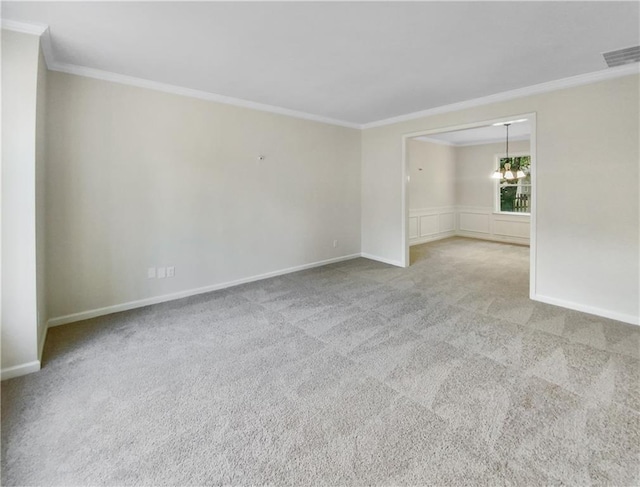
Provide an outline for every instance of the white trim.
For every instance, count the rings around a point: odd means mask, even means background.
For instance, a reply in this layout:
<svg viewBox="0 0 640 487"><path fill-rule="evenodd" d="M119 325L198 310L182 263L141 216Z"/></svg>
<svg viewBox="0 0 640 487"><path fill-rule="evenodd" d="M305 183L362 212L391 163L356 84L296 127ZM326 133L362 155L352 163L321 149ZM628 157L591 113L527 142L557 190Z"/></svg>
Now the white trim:
<svg viewBox="0 0 640 487"><path fill-rule="evenodd" d="M498 138L488 139L477 141L465 143L452 144L457 147L462 147L473 146L494 144L499 143L504 143L506 138ZM510 142L513 141L524 141L530 139L530 134L525 134L527 135L511 136L509 138Z"/></svg>
<svg viewBox="0 0 640 487"><path fill-rule="evenodd" d="M40 361L42 361L42 357L43 351L47 336L49 327L49 323L48 320L45 324L43 334L42 334L38 348L38 357Z"/></svg>
<svg viewBox="0 0 640 487"><path fill-rule="evenodd" d="M635 325L640 325L639 318L640 317L596 307L594 307L573 302L541 295L532 295L530 299L537 301L570 309L619 321Z"/></svg>
<svg viewBox="0 0 640 487"><path fill-rule="evenodd" d="M232 287L243 284L291 273L360 257L360 253L348 255L284 269L227 282L177 292L109 306L52 318L48 320L47 326L52 327L128 310L165 302Z"/></svg>
<svg viewBox="0 0 640 487"><path fill-rule="evenodd" d="M411 246L445 238L455 235L457 218L457 210L455 206L445 206L441 207L436 207L416 209L409 209L409 217L408 221L409 227L409 245ZM442 223L443 217L451 217L452 228ZM431 219L432 226L424 226L423 218ZM412 220L415 220L416 234L411 234Z"/></svg>
<svg viewBox="0 0 640 487"><path fill-rule="evenodd" d="M535 295L537 291L537 185L537 168L538 164L536 147L537 139L537 114L534 112L528 115L531 121L530 147L529 149L531 161L530 164L531 188L530 213L529 212L530 224L530 235L529 239L530 251L530 282L529 289L530 297Z"/></svg>
<svg viewBox="0 0 640 487"><path fill-rule="evenodd" d="M520 212L511 212L493 211L492 214L496 217L512 217L510 216L519 217L530 217L530 213ZM500 221L510 221L505 219Z"/></svg>
<svg viewBox="0 0 640 487"><path fill-rule="evenodd" d="M499 119L478 121L470 123L439 128L405 134L401 136L402 152L401 213L401 251L403 266L408 267L410 263L409 212L408 207L409 190L408 189L410 169L407 154L407 143L409 139L421 136L473 128L504 122L515 119L526 118L531 121L530 147L529 154L531 158L531 181L532 189L530 215L530 237L528 243L530 247L530 294L531 300L536 291L536 269L537 264L536 251L537 247L536 234L536 206L537 192L536 169L537 165L536 152L536 135L537 125L536 112L524 114L514 114ZM461 236L467 236L456 227L456 233ZM523 243L522 241L516 240L512 243ZM498 240L508 242L501 238ZM473 235L474 239L478 237Z"/></svg>
<svg viewBox="0 0 640 487"><path fill-rule="evenodd" d="M40 38L40 46L42 50L46 65L49 70L52 70L55 64L52 45L51 40L50 31L48 27L41 35Z"/></svg>
<svg viewBox="0 0 640 487"><path fill-rule="evenodd" d="M462 142L452 142L424 136L416 137L415 140L430 142L432 143L454 147L466 147L471 146L486 145L498 143L504 143L505 139L504 137L500 138L494 138L461 143ZM530 136L526 134L508 138L511 141L522 141L529 140Z"/></svg>
<svg viewBox="0 0 640 487"><path fill-rule="evenodd" d="M40 370L40 361L36 360L31 362L10 367L2 369L0 373L0 380L4 381L5 380L25 375L36 372Z"/></svg>
<svg viewBox="0 0 640 487"><path fill-rule="evenodd" d="M463 124L459 124L432 129L425 130L421 130L404 134L403 135L404 138L413 138L454 131L457 131L477 128L504 122L511 119L508 117L501 117L495 119L475 121ZM521 116L532 117L533 119L534 112Z"/></svg>
<svg viewBox="0 0 640 487"><path fill-rule="evenodd" d="M40 38L40 46L42 50L46 65L49 70L53 70L55 64L50 35L49 26L45 24L31 23L20 22L6 19L2 19L2 28L8 30L16 32L39 36Z"/></svg>
<svg viewBox="0 0 640 487"><path fill-rule="evenodd" d="M408 142L409 136L404 135L401 140L402 146L402 154L401 207L401 213L402 257L402 266L406 268L410 266L410 227L409 220L410 216L409 211L409 192L408 188L410 183L410 176L409 159L407 156Z"/></svg>
<svg viewBox="0 0 640 487"><path fill-rule="evenodd" d="M491 214L492 212L492 206L474 206L464 205L460 205L456 207L457 211L466 213Z"/></svg>
<svg viewBox="0 0 640 487"><path fill-rule="evenodd" d="M8 19L2 19L1 25L3 29L21 33L35 35L40 36L48 30L48 25L39 23L25 22L16 21Z"/></svg>
<svg viewBox="0 0 640 487"><path fill-rule="evenodd" d="M50 70L123 84L236 106L334 125L363 130L448 112L457 111L478 106L554 91L640 73L639 68L635 64L622 66L553 81L519 89L412 113L384 120L361 124L260 103L227 96L134 77L72 64L58 63L47 58L47 64Z"/></svg>
<svg viewBox="0 0 640 487"><path fill-rule="evenodd" d="M462 230L458 230L455 235L455 236L459 237L477 239L490 241L498 243L505 243L525 246L530 247L530 243L529 239L511 236L503 236L498 234L494 234L490 235L484 233L467 231Z"/></svg>
<svg viewBox="0 0 640 487"><path fill-rule="evenodd" d="M360 256L367 259L377 261L383 263L392 265L398 267L406 267L399 261L397 261L393 260L367 253L361 253Z"/></svg>
<svg viewBox="0 0 640 487"><path fill-rule="evenodd" d="M457 233L454 231L448 231L450 232L445 232L434 235L426 236L413 239L409 242L410 247L413 246L440 240L457 236Z"/></svg>
<svg viewBox="0 0 640 487"><path fill-rule="evenodd" d="M399 116L363 124L360 128L367 129L384 126L439 114L457 111L484 105L506 101L568 88L584 85L640 73L640 66L637 63L633 64L610 68L552 81L473 99L411 113Z"/></svg>
<svg viewBox="0 0 640 487"><path fill-rule="evenodd" d="M236 98L204 91L197 90L125 75L71 64L55 63L49 69L70 74L153 90L230 105L302 119L333 125L356 129L361 129L359 124L339 120L322 116Z"/></svg>
<svg viewBox="0 0 640 487"><path fill-rule="evenodd" d="M490 207L478 206L466 206L460 205L462 206L457 206L456 209L458 212L478 214L491 214L492 212L492 208Z"/></svg>
<svg viewBox="0 0 640 487"><path fill-rule="evenodd" d="M273 113L334 125L363 130L435 115L549 92L603 81L640 73L640 66L636 63L583 74L477 98L367 123L360 124L260 103L153 81L71 64L57 63L54 58L50 38L48 25L15 21L2 18L2 28L29 34L42 36L42 46L48 69L56 71L155 90Z"/></svg>
<svg viewBox="0 0 640 487"><path fill-rule="evenodd" d="M318 115L223 95L125 75L97 69L71 64L56 62L54 58L49 31L49 26L45 24L20 22L6 19L2 19L2 28L12 31L41 36L41 45L47 66L49 70L55 71L132 86L199 99L266 112L322 123L356 129L362 129L360 124L340 120Z"/></svg>
<svg viewBox="0 0 640 487"><path fill-rule="evenodd" d="M418 236L409 237L409 247L437 240L456 236L486 240L502 243L508 243L529 246L530 242L529 237L523 237L507 233L503 234L495 231L495 222L502 222L523 223L530 227L530 214L508 213L496 213L491 211L491 207L465 206L452 206L448 207L438 207L409 210L409 223L413 218L418 220ZM452 214L454 218L454 229L427 234L423 234L421 218L427 216L438 216ZM488 226L486 231L461 230L460 225L460 218L461 214L470 215L484 215L488 217Z"/></svg>
<svg viewBox="0 0 640 487"><path fill-rule="evenodd" d="M433 207L421 208L409 209L410 216L433 215L444 213L455 213L457 210L457 206L442 206L438 207Z"/></svg>

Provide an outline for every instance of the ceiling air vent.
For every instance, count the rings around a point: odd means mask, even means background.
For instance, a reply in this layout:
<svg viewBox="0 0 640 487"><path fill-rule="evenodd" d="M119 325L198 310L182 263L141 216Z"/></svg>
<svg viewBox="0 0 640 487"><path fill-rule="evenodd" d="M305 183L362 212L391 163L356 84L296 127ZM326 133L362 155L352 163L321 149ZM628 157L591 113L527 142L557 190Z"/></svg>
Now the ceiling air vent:
<svg viewBox="0 0 640 487"><path fill-rule="evenodd" d="M631 47L603 53L603 55L608 66L609 67L613 67L620 66L637 62L640 62L640 46L634 46L636 47Z"/></svg>

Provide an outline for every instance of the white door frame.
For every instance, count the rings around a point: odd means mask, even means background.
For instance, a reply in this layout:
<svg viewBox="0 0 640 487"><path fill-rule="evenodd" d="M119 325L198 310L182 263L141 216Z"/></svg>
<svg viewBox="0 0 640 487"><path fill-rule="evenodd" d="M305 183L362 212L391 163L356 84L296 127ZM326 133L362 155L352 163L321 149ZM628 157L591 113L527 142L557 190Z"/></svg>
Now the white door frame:
<svg viewBox="0 0 640 487"><path fill-rule="evenodd" d="M532 193L530 215L530 284L529 295L532 300L536 294L536 256L537 242L536 238L537 228L537 167L536 144L536 112L521 114L515 114L490 120L484 120L476 122L439 128L404 134L402 138L402 226L402 266L407 268L410 264L409 227L409 205L408 201L409 193L408 189L409 177L409 162L407 156L407 147L408 139L416 137L461 130L476 128L516 119L527 118L531 123L530 149L531 163L531 175Z"/></svg>

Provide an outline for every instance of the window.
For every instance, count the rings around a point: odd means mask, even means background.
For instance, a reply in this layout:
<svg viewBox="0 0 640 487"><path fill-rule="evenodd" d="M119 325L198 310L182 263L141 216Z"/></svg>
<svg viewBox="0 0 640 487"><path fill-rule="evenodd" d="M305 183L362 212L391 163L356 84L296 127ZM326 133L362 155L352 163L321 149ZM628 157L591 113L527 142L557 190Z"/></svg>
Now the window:
<svg viewBox="0 0 640 487"><path fill-rule="evenodd" d="M530 214L531 192L531 179L530 166L531 160L530 155L521 155L507 158L503 157L498 157L500 170L503 176L497 185L496 202L496 211L509 213L526 214ZM508 179L504 177L509 169L514 177ZM519 170L525 177L516 178Z"/></svg>

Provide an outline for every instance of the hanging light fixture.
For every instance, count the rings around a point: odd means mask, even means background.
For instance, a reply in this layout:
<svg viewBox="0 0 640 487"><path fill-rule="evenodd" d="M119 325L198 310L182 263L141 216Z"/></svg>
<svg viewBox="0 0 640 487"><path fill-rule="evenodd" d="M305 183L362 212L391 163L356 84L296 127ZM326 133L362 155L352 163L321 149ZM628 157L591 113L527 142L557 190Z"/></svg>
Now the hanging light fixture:
<svg viewBox="0 0 640 487"><path fill-rule="evenodd" d="M504 174L499 166L491 176L492 179L508 179L506 180L520 179L526 177L525 173L521 169L517 169L515 177L511 169L511 165L508 161L504 165ZM509 127L512 122L506 122L502 124L506 127L506 160L509 161ZM518 120L514 122L525 121L523 120Z"/></svg>
<svg viewBox="0 0 640 487"><path fill-rule="evenodd" d="M505 171L503 177L505 178L503 179L511 180L515 178L513 173L511 170L511 164L509 163L505 163L504 166ZM507 161L508 159L508 154L507 156Z"/></svg>

